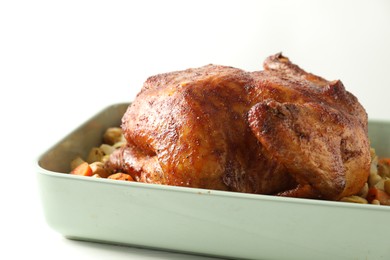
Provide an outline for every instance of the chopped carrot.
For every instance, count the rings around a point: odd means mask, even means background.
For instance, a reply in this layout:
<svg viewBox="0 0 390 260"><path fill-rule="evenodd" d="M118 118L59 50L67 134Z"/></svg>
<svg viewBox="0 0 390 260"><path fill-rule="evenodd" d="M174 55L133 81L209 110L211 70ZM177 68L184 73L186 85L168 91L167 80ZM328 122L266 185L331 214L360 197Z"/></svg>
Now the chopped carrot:
<svg viewBox="0 0 390 260"><path fill-rule="evenodd" d="M390 158L381 158L380 160L379 158L379 163L390 165Z"/></svg>
<svg viewBox="0 0 390 260"><path fill-rule="evenodd" d="M134 180L129 174L121 173L116 173L114 174L113 174L109 176L108 175L108 179L120 180L129 181L134 181Z"/></svg>
<svg viewBox="0 0 390 260"><path fill-rule="evenodd" d="M367 195L367 199L370 203L374 200L378 200L379 201L381 205L390 205L390 195L383 191L374 187L372 188L370 188Z"/></svg>
<svg viewBox="0 0 390 260"><path fill-rule="evenodd" d="M82 163L70 172L71 174L83 176L92 176L93 174L93 172L91 168L87 162L83 162L85 163Z"/></svg>

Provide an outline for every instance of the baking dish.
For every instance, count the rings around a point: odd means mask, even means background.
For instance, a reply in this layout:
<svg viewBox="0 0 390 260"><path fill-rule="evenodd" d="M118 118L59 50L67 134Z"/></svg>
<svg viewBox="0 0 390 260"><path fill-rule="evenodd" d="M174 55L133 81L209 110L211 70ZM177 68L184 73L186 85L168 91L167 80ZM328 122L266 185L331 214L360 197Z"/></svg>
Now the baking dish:
<svg viewBox="0 0 390 260"><path fill-rule="evenodd" d="M113 104L104 109L40 156L37 162L37 176L45 217L49 225L67 238L157 249L237 259L390 259L390 248L388 241L390 230L390 207L304 199L287 198L211 190L178 187L84 177L66 174L69 170L69 162L79 155L85 157L91 147L99 145L103 132L109 127L119 125L122 116L129 104ZM379 156L390 156L390 122L370 121L369 125L370 139Z"/></svg>

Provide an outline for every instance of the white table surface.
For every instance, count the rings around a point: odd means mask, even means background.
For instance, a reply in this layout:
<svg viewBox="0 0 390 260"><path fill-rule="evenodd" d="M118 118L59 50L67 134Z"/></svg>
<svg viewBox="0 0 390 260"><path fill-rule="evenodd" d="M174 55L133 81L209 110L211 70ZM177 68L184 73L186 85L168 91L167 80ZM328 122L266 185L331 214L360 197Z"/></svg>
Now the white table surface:
<svg viewBox="0 0 390 260"><path fill-rule="evenodd" d="M43 215L36 184L35 165L37 157L61 138L98 111L111 104L132 101L146 77L157 73L214 63L236 66L248 70L259 69L266 56L281 51L304 68L330 79L341 78L347 89L354 93L366 108L370 118L390 119L388 104L390 93L390 1L122 1L39 1L0 1L0 101L1 145L0 152L2 165L0 191L1 210L0 217L0 229L2 240L0 259L211 259L204 257L125 247L67 240L47 226Z"/></svg>

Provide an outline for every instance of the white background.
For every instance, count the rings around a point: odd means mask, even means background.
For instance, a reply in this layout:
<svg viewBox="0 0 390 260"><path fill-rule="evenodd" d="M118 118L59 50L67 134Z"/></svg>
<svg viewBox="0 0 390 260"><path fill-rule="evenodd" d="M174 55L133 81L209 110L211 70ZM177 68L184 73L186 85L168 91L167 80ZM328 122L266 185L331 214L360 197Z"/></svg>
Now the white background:
<svg viewBox="0 0 390 260"><path fill-rule="evenodd" d="M372 119L390 119L389 105L390 89L390 1L167 1L70 1L37 1L0 1L0 66L1 160L2 164L0 194L1 201L0 230L3 239L0 255L0 259L20 259L24 258L57 259L185 259L183 255L131 248L86 243L67 240L46 225L40 203L36 184L35 161L40 154L81 123L109 104L132 101L148 76L158 73L200 66L210 63L229 65L252 71L261 69L262 63L267 56L281 51L293 61L305 69L328 79L341 79L348 90L357 96ZM185 256L190 260L199 257Z"/></svg>

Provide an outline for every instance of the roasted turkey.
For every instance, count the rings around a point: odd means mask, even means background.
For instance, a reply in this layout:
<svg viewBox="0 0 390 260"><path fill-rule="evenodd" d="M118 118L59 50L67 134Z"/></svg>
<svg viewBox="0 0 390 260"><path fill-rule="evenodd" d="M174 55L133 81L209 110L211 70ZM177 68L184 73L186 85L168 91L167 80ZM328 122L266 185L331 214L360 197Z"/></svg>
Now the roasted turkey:
<svg viewBox="0 0 390 260"><path fill-rule="evenodd" d="M249 72L232 67L213 65L156 75L147 79L143 87L122 118L122 129L128 144L112 154L106 166L114 172L124 172L141 182L272 195L335 200L358 193L367 180L370 168L370 146L367 134L367 114L357 98L347 91L340 80L330 81L306 72L280 54L265 59L263 71Z"/></svg>

